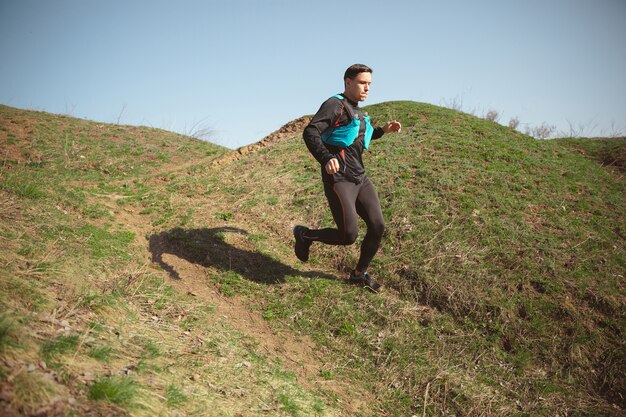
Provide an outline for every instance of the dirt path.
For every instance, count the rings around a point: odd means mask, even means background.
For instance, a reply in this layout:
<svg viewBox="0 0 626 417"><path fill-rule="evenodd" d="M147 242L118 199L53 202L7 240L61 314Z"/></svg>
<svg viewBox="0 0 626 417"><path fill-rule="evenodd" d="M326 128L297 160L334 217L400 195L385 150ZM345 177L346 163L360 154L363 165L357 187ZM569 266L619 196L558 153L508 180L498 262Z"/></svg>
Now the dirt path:
<svg viewBox="0 0 626 417"><path fill-rule="evenodd" d="M269 359L280 362L281 366L296 374L297 382L304 388L311 391L321 390L330 393L339 400L340 406L345 415L358 415L358 411L367 408L365 399L367 394L352 386L347 381L339 379L327 380L320 377L320 370L324 369L327 362L316 348L314 342L307 337L284 331L279 332L271 328L266 320L256 311L251 310L241 298L221 296L217 288L211 285L211 276L206 268L172 254L163 254L163 260L173 267L181 279L171 279L168 275L169 282L177 291L199 297L216 306L215 320L226 320L235 330L252 338L258 342L259 346ZM113 213L117 222L129 231L133 232L139 241L141 247L145 248L144 258L146 263L153 265L147 237L152 235L155 231L142 215L134 212L132 208L115 205L116 195L107 197L100 195L95 197ZM155 273L167 273L155 266Z"/></svg>
<svg viewBox="0 0 626 417"><path fill-rule="evenodd" d="M160 168L152 172L150 176L158 175L168 172L178 172L183 171L191 167L199 164L205 162L211 166L217 166L224 165L237 160L245 156L264 148L271 146L279 141L301 135L306 125L310 122L310 118L305 116L299 118L287 123L277 130L268 135L259 141L250 145L244 146L216 158L210 157L198 160L194 160L174 166L169 165L164 165Z"/></svg>

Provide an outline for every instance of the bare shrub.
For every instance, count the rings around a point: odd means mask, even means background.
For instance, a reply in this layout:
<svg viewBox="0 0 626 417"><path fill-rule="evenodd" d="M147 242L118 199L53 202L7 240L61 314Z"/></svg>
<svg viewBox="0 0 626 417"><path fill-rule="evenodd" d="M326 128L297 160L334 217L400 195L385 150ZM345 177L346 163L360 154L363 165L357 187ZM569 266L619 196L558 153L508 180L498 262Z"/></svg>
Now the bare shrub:
<svg viewBox="0 0 626 417"><path fill-rule="evenodd" d="M65 105L65 110L64 115L73 117L75 113L76 105L75 103L68 103L66 100Z"/></svg>
<svg viewBox="0 0 626 417"><path fill-rule="evenodd" d="M484 117L485 119L493 122L497 122L499 120L500 116L498 111L492 109L487 112Z"/></svg>
<svg viewBox="0 0 626 417"><path fill-rule="evenodd" d="M191 132L188 136L198 139L203 140L208 140L212 139L214 135L214 131L213 129L208 127L203 127L205 128L200 128L195 130Z"/></svg>
<svg viewBox="0 0 626 417"><path fill-rule="evenodd" d="M598 123L592 120L586 124L580 123L575 124L568 120L569 130L568 132L561 132L559 135L572 138L589 137L594 136L593 132L597 129Z"/></svg>
<svg viewBox="0 0 626 417"><path fill-rule="evenodd" d="M117 124L119 125L124 112L125 112L126 107L126 103L124 103L119 113L117 118L116 123Z"/></svg>
<svg viewBox="0 0 626 417"><path fill-rule="evenodd" d="M546 139L550 137L554 134L556 130L556 126L547 124L545 121L541 125L533 127L527 127L525 133L528 135L538 139Z"/></svg>
<svg viewBox="0 0 626 417"><path fill-rule="evenodd" d="M516 117L512 117L508 123L509 128L516 130L518 127L520 122L518 118Z"/></svg>
<svg viewBox="0 0 626 417"><path fill-rule="evenodd" d="M443 105L448 108L454 110L458 111L462 111L463 107L463 101L461 97L457 96L453 97L455 98L449 99L444 99L443 101Z"/></svg>
<svg viewBox="0 0 626 417"><path fill-rule="evenodd" d="M184 128L183 134L187 136L202 140L207 140L211 139L214 135L214 130L208 126L206 122L206 118L196 122L189 128Z"/></svg>
<svg viewBox="0 0 626 417"><path fill-rule="evenodd" d="M623 128L617 128L615 120L612 120L611 123L610 130L608 134L608 137L614 138L623 137L625 136Z"/></svg>

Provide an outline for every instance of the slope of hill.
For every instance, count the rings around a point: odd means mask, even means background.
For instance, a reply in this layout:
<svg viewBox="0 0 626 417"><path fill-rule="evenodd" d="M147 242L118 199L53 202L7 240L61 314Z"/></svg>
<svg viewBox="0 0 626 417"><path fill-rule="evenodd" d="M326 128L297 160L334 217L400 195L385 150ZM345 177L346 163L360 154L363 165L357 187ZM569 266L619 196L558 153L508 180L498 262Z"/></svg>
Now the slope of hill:
<svg viewBox="0 0 626 417"><path fill-rule="evenodd" d="M293 224L332 225L319 180L319 167L307 152L298 133L233 159L213 145L154 130L101 125L72 119L0 107L0 133L6 156L1 170L2 308L0 331L2 406L21 413L58 412L202 415L209 408L219 415L576 415L622 415L625 405L624 292L626 203L624 173L619 163L626 139L538 141L489 121L435 106L410 102L392 102L365 108L377 120L399 119L404 132L374 142L364 161L379 192L387 224L384 242L371 271L387 288L376 296L341 282L358 255L358 249L313 246L311 263L304 265L293 259L291 231Z"/></svg>

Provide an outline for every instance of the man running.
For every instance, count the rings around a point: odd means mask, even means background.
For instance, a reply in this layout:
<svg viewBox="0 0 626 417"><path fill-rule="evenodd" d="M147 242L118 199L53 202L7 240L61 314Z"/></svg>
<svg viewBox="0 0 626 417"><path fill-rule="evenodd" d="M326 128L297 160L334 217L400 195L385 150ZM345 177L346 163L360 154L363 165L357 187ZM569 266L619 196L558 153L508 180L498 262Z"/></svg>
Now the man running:
<svg viewBox="0 0 626 417"><path fill-rule="evenodd" d="M357 215L363 219L367 226L367 232L361 246L360 257L356 267L348 277L349 282L365 286L377 292L381 285L375 281L367 271L370 263L379 248L385 226L378 195L370 179L366 176L362 160L362 152L368 148L371 139L377 139L389 132L400 132L401 124L396 121L387 122L383 127L371 127L369 116L364 116L357 103L366 99L369 91L372 77L372 69L362 64L356 64L349 67L344 74L344 92L334 96L325 101L304 131L303 137L308 149L321 166L324 189L337 228L328 228L315 230L302 226L296 226L293 231L295 239L295 255L303 262L308 261L310 246L316 241L331 245L351 245L356 241L358 232Z"/></svg>

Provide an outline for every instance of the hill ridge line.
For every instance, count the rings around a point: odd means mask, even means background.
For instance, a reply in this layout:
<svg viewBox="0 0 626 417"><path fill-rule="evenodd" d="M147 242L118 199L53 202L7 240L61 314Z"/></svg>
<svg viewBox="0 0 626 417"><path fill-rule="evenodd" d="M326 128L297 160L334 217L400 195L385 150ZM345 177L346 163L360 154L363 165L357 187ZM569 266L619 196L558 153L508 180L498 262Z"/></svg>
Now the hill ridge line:
<svg viewBox="0 0 626 417"><path fill-rule="evenodd" d="M293 137L295 135L301 134L312 118L308 116L303 116L285 124L275 131L265 137L259 141L252 144L240 147L214 160L211 166L217 166L227 164L240 159L245 156L253 153L265 148L273 145L281 140Z"/></svg>
<svg viewBox="0 0 626 417"><path fill-rule="evenodd" d="M216 414L319 415L483 415L487 417L564 414L622 416L625 409L625 273L626 179L618 164L626 154L626 139L539 141L493 122L434 105L409 103L367 105L373 120L398 119L406 128L377 142L375 151L367 156L368 172L376 183L386 224L385 237L371 269L386 289L377 295L343 282L358 256L358 245L342 248L316 245L309 264L301 264L293 254L292 225L331 226L333 220L322 194L316 165L301 138L307 117L292 120L257 142L235 150L183 135L92 124L16 112L0 106L0 148L12 146L0 168L0 231L2 241L0 287L0 333L0 410L10 407L28 416L76 411L82 414L139 413L183 415L210 409ZM102 382L117 383L130 380L141 391L126 404L96 401L90 395ZM27 385L42 393L32 400L21 395ZM60 399L47 397L46 381ZM138 399L146 409L133 409Z"/></svg>

